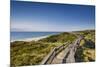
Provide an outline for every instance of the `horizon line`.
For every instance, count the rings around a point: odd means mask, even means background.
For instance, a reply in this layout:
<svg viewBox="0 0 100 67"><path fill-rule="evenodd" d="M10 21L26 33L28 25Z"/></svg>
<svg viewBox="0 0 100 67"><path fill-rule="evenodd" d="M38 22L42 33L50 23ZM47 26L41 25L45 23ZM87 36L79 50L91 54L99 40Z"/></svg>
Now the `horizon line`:
<svg viewBox="0 0 100 67"><path fill-rule="evenodd" d="M96 30L94 29L86 29L82 30L78 30L68 31L9 31L12 32L70 32L81 31L92 30Z"/></svg>

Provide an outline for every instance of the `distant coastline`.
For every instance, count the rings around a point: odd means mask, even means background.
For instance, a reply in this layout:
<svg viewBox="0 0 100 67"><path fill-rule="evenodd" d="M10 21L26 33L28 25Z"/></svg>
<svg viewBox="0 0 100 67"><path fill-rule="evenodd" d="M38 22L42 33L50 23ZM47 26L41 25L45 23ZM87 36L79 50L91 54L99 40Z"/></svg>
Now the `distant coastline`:
<svg viewBox="0 0 100 67"><path fill-rule="evenodd" d="M28 42L33 40L36 41L41 39L44 38L49 37L47 36L58 34L60 32L11 32L11 38L10 42L17 41L28 41Z"/></svg>
<svg viewBox="0 0 100 67"><path fill-rule="evenodd" d="M47 35L45 36L35 37L31 38L19 39L15 40L11 40L11 42L18 41L24 41L28 42L33 41L37 41L44 38L49 37L51 35Z"/></svg>
<svg viewBox="0 0 100 67"><path fill-rule="evenodd" d="M11 34L11 37L10 42L19 41L24 41L28 42L33 41L37 41L41 39L46 38L52 35L55 35L63 32L10 32L15 34ZM21 38L16 39L17 35L19 37L23 37ZM74 32L82 32L80 31L71 31ZM90 30L93 31L94 31L94 29ZM90 31L88 30L83 30L86 31ZM25 38L23 38L24 35ZM12 38L15 37L15 39ZM30 35L30 33L31 33L31 34ZM34 35L34 33L35 33L35 34ZM41 35L41 33L42 33L42 34ZM35 37L35 35L36 35L36 36ZM29 37L26 37L27 36Z"/></svg>

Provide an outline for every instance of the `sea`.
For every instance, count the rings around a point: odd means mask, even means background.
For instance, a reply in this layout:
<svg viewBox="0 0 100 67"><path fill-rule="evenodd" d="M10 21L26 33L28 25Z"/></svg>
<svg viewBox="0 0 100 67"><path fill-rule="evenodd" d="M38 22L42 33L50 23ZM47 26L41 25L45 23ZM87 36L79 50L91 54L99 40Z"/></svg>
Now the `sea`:
<svg viewBox="0 0 100 67"><path fill-rule="evenodd" d="M45 36L57 34L61 33L59 32L11 32L10 35L10 40L13 41L22 39L33 38Z"/></svg>

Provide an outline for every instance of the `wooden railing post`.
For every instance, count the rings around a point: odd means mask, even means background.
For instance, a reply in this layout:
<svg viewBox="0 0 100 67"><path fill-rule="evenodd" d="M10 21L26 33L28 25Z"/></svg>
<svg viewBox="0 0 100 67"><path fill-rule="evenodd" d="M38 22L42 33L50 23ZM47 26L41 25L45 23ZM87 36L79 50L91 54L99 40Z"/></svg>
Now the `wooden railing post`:
<svg viewBox="0 0 100 67"><path fill-rule="evenodd" d="M56 55L60 52L65 49L67 43L64 43L63 45L56 47L45 57L41 63L42 64L48 64L49 63L50 64L53 60Z"/></svg>

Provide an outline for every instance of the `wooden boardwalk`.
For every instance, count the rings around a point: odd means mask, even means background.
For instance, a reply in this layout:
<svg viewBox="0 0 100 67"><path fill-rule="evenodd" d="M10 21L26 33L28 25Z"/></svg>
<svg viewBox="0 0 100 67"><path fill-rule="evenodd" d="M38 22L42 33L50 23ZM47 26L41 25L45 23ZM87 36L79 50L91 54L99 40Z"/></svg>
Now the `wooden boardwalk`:
<svg viewBox="0 0 100 67"><path fill-rule="evenodd" d="M48 55L48 57L47 55L41 63L42 64L54 64L67 63L74 63L75 61L75 56L74 58L75 54L75 53L81 40L82 39L84 38L80 36L79 38L74 41L74 43L68 45L66 42L64 45L54 48L55 49L51 51Z"/></svg>

